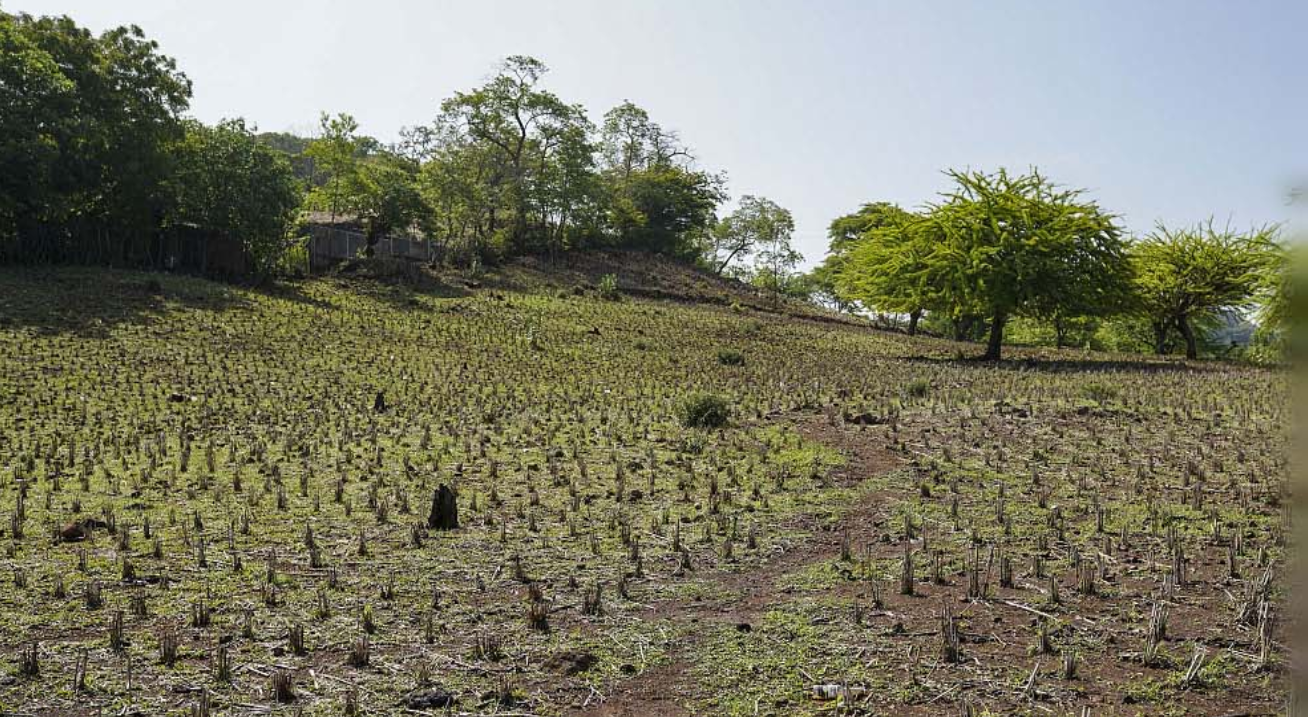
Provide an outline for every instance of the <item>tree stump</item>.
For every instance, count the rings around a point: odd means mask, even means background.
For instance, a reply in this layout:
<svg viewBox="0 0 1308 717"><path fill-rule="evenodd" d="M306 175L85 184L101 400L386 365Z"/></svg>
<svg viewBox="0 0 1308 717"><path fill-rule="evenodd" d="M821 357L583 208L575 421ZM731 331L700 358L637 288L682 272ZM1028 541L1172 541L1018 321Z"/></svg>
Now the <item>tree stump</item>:
<svg viewBox="0 0 1308 717"><path fill-rule="evenodd" d="M428 527L437 530L450 530L459 528L457 512L456 492L446 484L441 484L435 492L433 496L431 511L428 520Z"/></svg>

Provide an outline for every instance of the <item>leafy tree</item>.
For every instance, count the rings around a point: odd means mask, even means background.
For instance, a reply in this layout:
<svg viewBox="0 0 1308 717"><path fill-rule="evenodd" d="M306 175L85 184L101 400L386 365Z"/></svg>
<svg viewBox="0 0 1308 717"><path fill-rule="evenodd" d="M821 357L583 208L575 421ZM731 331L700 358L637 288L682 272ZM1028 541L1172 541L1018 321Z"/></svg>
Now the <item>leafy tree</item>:
<svg viewBox="0 0 1308 717"><path fill-rule="evenodd" d="M488 204L486 233L495 236L502 228L507 247L518 252L551 244L560 234L549 230L550 223L559 221L554 212L566 214L584 201L580 195L590 184L579 162L590 127L583 110L538 87L547 67L536 59L523 56L507 57L498 74L482 87L469 92L460 92L442 104L441 134L478 147L490 164L483 180L487 187L481 195ZM555 163L572 164L562 168Z"/></svg>
<svg viewBox="0 0 1308 717"><path fill-rule="evenodd" d="M0 95L0 148L7 177L0 181L0 231L9 235L11 253L25 258L136 263L152 260L155 233L167 208L168 196L164 186L173 166L169 150L182 135L180 113L188 107L191 83L138 27L120 27L95 36L66 17L39 17L0 13Z"/></svg>
<svg viewBox="0 0 1308 717"><path fill-rule="evenodd" d="M1083 197L1080 191L1059 188L1037 172L1016 176L1002 170L995 173L950 171L956 186L934 207L921 227L929 242L909 241L909 245L922 252L922 262L913 273L920 286L935 286L960 315L980 314L990 318L989 337L984 359L997 360L1001 355L1005 322L1015 315L1043 316L1053 311L1076 312L1107 311L1126 290L1129 272L1125 245L1114 217Z"/></svg>
<svg viewBox="0 0 1308 717"><path fill-rule="evenodd" d="M574 248L599 235L602 212L600 198L600 177L595 173L594 148L590 140L591 124L578 109L571 121L550 125L544 130L538 165L529 196L537 224L533 232L538 246L542 244L552 255Z"/></svg>
<svg viewBox="0 0 1308 717"><path fill-rule="evenodd" d="M864 204L857 212L839 217L831 222L828 229L829 246L827 256L812 272L811 279L815 288L832 303L837 310L842 312L853 310L860 302L860 297L845 294L840 276L845 268L845 263L849 255L855 248L872 230L885 227L899 220L908 218L908 213L893 204L882 202ZM915 330L918 312L910 323Z"/></svg>
<svg viewBox="0 0 1308 717"><path fill-rule="evenodd" d="M716 273L721 274L735 261L757 253L761 262L758 266L766 271L773 271L773 278L779 278L781 271L791 268L798 263L797 253L792 249L790 242L795 227L791 213L768 198L746 195L741 198L738 208L719 222L713 233L713 253Z"/></svg>
<svg viewBox="0 0 1308 717"><path fill-rule="evenodd" d="M382 237L397 231L406 230L427 216L427 207L419 191L416 179L416 168L411 162L394 155L382 154L371 158L360 165L353 195L348 198L350 207L364 224L368 256L372 256L375 247Z"/></svg>
<svg viewBox="0 0 1308 717"><path fill-rule="evenodd" d="M649 118L648 112L627 100L606 113L603 120L599 145L604 167L624 179L628 178L635 172L652 167L673 165L688 168L694 161L693 155L681 143L676 133L665 130Z"/></svg>
<svg viewBox="0 0 1308 717"><path fill-rule="evenodd" d="M751 281L755 285L768 290L781 293L791 293L795 269L803 259L803 255L792 247L791 240L792 229L775 240L761 245L755 258L753 275Z"/></svg>
<svg viewBox="0 0 1308 717"><path fill-rule="evenodd" d="M909 315L908 334L916 334L923 311L930 309L953 315L948 295L930 280L928 270L936 244L942 240L941 228L919 216L895 208L887 212L877 212L875 221L865 224L858 237L841 243L833 235L833 244L837 247L825 264L833 274L838 293L847 299L877 310Z"/></svg>
<svg viewBox="0 0 1308 717"><path fill-rule="evenodd" d="M240 240L260 273L270 271L285 248L285 240L300 201L300 191L289 162L283 154L261 143L240 119L224 121L211 128L196 121L187 121L185 137L174 150L177 166L171 181L175 203L170 214L171 223L191 223Z"/></svg>
<svg viewBox="0 0 1308 717"><path fill-rule="evenodd" d="M455 133L433 140L422 153L428 159L421 166L418 179L419 189L425 201L432 210L433 220L429 227L429 236L445 249L459 245L478 256L489 254L495 204L491 201L494 191L488 180L495 170L495 162L484 147Z"/></svg>
<svg viewBox="0 0 1308 717"><path fill-rule="evenodd" d="M913 214L892 203L884 202L871 202L863 205L857 212L839 217L832 221L828 228L829 252L831 256L841 256L865 238L871 230L897 227L914 218Z"/></svg>
<svg viewBox="0 0 1308 717"><path fill-rule="evenodd" d="M1280 358L1288 354L1294 357L1301 357L1308 342L1305 338L1304 327L1308 325L1308 302L1304 302L1305 288L1308 284L1308 262L1303 243L1278 244L1270 256L1259 298L1259 307L1257 313L1258 329L1255 335L1258 350L1270 358Z"/></svg>
<svg viewBox="0 0 1308 717"><path fill-rule="evenodd" d="M715 209L725 198L723 177L694 169L694 157L674 133L665 130L651 120L646 111L628 101L610 110L603 119L598 146L608 228L618 246L696 259L703 250L704 241L716 222Z"/></svg>
<svg viewBox="0 0 1308 717"><path fill-rule="evenodd" d="M1136 289L1143 314L1148 317L1154 335L1154 351L1166 354L1170 331L1178 331L1184 340L1187 359L1197 358L1199 341L1195 323L1225 309L1250 308L1265 282L1277 255L1275 228L1263 228L1241 233L1228 229L1218 229L1210 222L1195 227L1173 230L1161 225L1152 233L1132 247L1131 258L1136 274Z"/></svg>
<svg viewBox="0 0 1308 717"><path fill-rule="evenodd" d="M608 222L616 236L617 244L622 247L667 254L684 258L697 258L704 250L703 243L716 222L715 208L726 197L719 177L667 164L660 164L635 170L626 178L608 185Z"/></svg>
<svg viewBox="0 0 1308 717"><path fill-rule="evenodd" d="M342 113L333 116L323 112L320 117L320 135L309 142L304 152L321 178L321 183L313 188L309 197L310 205L325 208L334 220L338 214L350 211L351 198L359 196L361 189L360 159L364 152L362 139L357 135L358 123L350 114Z"/></svg>
<svg viewBox="0 0 1308 717"><path fill-rule="evenodd" d="M0 243L16 236L20 217L28 221L50 219L58 210L45 204L45 200L53 193L56 180L54 169L60 154L59 143L67 130L62 126L66 120L64 113L74 102L75 85L61 70L54 57L36 44L25 32L19 18L0 12L0 165L6 169L0 173Z"/></svg>

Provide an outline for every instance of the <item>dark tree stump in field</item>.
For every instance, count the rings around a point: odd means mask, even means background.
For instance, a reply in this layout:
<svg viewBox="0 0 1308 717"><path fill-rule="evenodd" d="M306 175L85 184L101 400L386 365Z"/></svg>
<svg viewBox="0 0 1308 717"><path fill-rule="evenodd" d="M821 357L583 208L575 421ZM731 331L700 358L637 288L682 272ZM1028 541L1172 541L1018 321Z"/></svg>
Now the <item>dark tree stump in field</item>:
<svg viewBox="0 0 1308 717"><path fill-rule="evenodd" d="M459 528L457 512L456 492L446 484L441 484L434 493L431 510L428 520L428 527L437 530L450 530Z"/></svg>

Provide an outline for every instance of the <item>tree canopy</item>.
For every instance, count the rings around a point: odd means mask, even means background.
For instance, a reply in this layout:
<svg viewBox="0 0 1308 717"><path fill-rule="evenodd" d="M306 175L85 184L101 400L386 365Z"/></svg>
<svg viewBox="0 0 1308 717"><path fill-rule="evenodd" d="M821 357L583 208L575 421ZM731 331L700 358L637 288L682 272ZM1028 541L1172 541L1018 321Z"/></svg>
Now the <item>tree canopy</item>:
<svg viewBox="0 0 1308 717"><path fill-rule="evenodd" d="M65 17L38 17L0 12L0 166L6 167L0 182L0 254L19 260L135 262L151 255L153 234L168 208L167 180L174 164L169 150L183 137L182 113L188 106L192 85L167 56L135 26L112 29L97 36Z"/></svg>
<svg viewBox="0 0 1308 717"><path fill-rule="evenodd" d="M1004 326L1011 317L1023 315L1050 319L1111 312L1124 305L1129 292L1129 270L1125 242L1113 216L1075 190L1059 188L1038 172L1013 174L1003 170L994 173L950 171L954 187L919 216L886 204L870 204L854 215L841 218L832 223L832 256L827 261L841 294L878 310L910 314L910 331L923 311L940 312L955 320L982 315L990 320L990 338L985 357L996 360L1001 353Z"/></svg>
<svg viewBox="0 0 1308 717"><path fill-rule="evenodd" d="M1131 258L1136 272L1136 290L1141 309L1150 322L1158 354L1166 351L1169 332L1178 331L1184 340L1187 358L1198 358L1198 345L1195 322L1220 310L1250 308L1277 268L1278 247L1275 242L1275 228L1264 228L1242 233L1228 229L1218 229L1211 221L1190 228L1174 229L1161 225L1132 248Z"/></svg>
<svg viewBox="0 0 1308 717"><path fill-rule="evenodd" d="M190 119L186 124L185 136L173 152L177 166L171 182L175 195L169 222L191 224L219 232L242 241L257 270L265 273L271 270L285 247L287 234L300 203L300 190L286 155L261 144L242 120L228 120L211 127Z"/></svg>
<svg viewBox="0 0 1308 717"><path fill-rule="evenodd" d="M548 68L534 57L510 56L487 82L444 99L434 122L403 131L401 141L390 147L365 134L350 114L323 114L315 137L256 132L237 119L210 128L184 117L192 90L189 80L137 27L119 28L96 36L67 19L0 13L0 159L7 170L0 178L0 256L16 260L163 265L156 238L171 225L193 225L244 241L256 264L267 265L265 254L286 243L276 228L285 225L289 203L362 224L371 244L387 233L412 233L426 237L455 256L495 259L528 252L559 252L586 247L614 247L665 253L694 261L706 258L719 204L726 200L724 175L703 171L677 135L654 122L646 111L627 100L608 112L597 128L581 106L566 102L543 85ZM268 187L259 202L246 195L250 186Z"/></svg>

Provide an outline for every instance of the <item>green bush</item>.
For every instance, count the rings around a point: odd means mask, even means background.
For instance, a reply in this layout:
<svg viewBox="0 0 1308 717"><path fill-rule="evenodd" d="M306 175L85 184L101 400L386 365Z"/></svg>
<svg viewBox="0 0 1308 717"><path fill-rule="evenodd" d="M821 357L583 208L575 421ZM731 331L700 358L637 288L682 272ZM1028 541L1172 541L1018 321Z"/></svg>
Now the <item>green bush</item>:
<svg viewBox="0 0 1308 717"><path fill-rule="evenodd" d="M682 425L688 428L716 428L726 425L732 412L726 399L717 395L705 393L697 393L684 400L680 410L680 417Z"/></svg>
<svg viewBox="0 0 1308 717"><path fill-rule="evenodd" d="M1082 387L1081 392L1085 398L1098 404L1104 404L1116 398L1119 392L1115 386L1099 383L1089 383Z"/></svg>
<svg viewBox="0 0 1308 717"><path fill-rule="evenodd" d="M723 349L718 351L717 356L719 363L728 366L743 366L745 363L745 357L743 353L737 350L731 349Z"/></svg>
<svg viewBox="0 0 1308 717"><path fill-rule="evenodd" d="M908 383L905 387L905 393L909 396L916 398L921 398L926 396L929 392L931 385L929 381L925 379L917 379Z"/></svg>
<svg viewBox="0 0 1308 717"><path fill-rule="evenodd" d="M604 299L612 301L616 301L621 299L621 294L619 289L616 275L612 274L607 274L600 278L597 289L599 296Z"/></svg>

